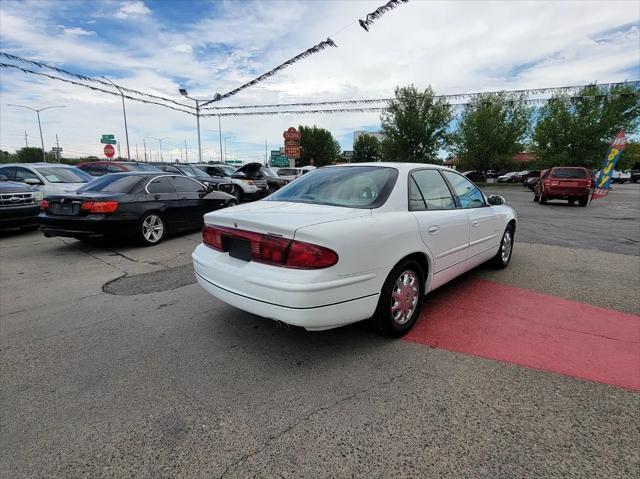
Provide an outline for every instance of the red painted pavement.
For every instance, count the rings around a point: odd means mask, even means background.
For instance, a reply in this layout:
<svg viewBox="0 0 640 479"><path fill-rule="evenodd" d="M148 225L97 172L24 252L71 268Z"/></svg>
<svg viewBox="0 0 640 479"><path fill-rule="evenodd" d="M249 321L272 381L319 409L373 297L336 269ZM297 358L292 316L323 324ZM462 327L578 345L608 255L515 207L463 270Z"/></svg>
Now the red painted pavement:
<svg viewBox="0 0 640 479"><path fill-rule="evenodd" d="M640 391L640 316L618 312L494 282L472 278L426 296L421 318L405 339L439 348L507 362L536 369L554 372Z"/></svg>

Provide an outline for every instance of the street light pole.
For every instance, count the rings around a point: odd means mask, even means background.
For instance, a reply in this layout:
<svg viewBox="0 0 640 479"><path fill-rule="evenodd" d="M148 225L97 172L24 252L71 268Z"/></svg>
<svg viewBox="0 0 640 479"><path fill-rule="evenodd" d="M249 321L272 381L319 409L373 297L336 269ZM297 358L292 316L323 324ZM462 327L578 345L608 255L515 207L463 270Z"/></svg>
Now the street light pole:
<svg viewBox="0 0 640 479"><path fill-rule="evenodd" d="M127 157L128 161L131 161L130 151L129 144L128 131L126 114L125 103L125 99L124 94L118 85L117 85L111 80L105 76L101 76L106 80L114 86L118 90L121 95L123 111L124 121L125 133L127 149Z"/></svg>
<svg viewBox="0 0 640 479"><path fill-rule="evenodd" d="M14 104L9 104L6 106L10 106L24 108L36 112L37 116L38 123L41 141L43 160L46 164L46 155L44 145L42 129L41 124L40 117L39 113L45 110L55 108L63 108L67 107L63 105L61 106L51 106L39 109L35 109L27 106Z"/></svg>
<svg viewBox="0 0 640 479"><path fill-rule="evenodd" d="M220 148L220 152L221 162L223 162L222 157L222 142L221 123L221 119L220 115L218 115L219 127L219 136ZM226 161L226 158L225 159Z"/></svg>
<svg viewBox="0 0 640 479"><path fill-rule="evenodd" d="M162 151L162 141L168 139L169 137L158 138L152 137L154 139L158 141L159 143L159 148L160 162L164 161L163 160Z"/></svg>
<svg viewBox="0 0 640 479"><path fill-rule="evenodd" d="M229 139L235 138L235 136L229 136L224 138L224 161L226 164L227 156L226 141Z"/></svg>

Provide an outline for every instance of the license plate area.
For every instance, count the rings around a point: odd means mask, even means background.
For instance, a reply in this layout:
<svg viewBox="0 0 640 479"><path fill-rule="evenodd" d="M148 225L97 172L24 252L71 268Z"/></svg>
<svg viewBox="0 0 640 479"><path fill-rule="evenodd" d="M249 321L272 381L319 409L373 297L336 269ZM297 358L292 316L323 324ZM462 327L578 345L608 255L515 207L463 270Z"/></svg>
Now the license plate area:
<svg viewBox="0 0 640 479"><path fill-rule="evenodd" d="M80 204L66 203L54 203L49 206L50 212L54 214L61 215L78 215L80 210Z"/></svg>
<svg viewBox="0 0 640 479"><path fill-rule="evenodd" d="M241 238L223 236L222 243L224 250L228 252L231 257L242 260L247 262L251 260L251 244L249 240Z"/></svg>

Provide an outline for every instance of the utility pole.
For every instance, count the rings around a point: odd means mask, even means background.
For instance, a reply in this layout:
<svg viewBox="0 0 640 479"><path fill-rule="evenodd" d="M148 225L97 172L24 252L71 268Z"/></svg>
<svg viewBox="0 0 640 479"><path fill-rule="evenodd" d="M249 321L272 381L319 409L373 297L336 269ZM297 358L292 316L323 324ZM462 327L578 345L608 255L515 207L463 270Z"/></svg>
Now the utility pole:
<svg viewBox="0 0 640 479"><path fill-rule="evenodd" d="M144 161L146 164L147 160L147 154L146 143L146 139L143 139L144 155Z"/></svg>
<svg viewBox="0 0 640 479"><path fill-rule="evenodd" d="M267 148L267 139L265 139L265 167L268 167L268 163Z"/></svg>
<svg viewBox="0 0 640 479"><path fill-rule="evenodd" d="M121 158L121 156L120 143L121 142L117 141L117 148L118 154L118 158Z"/></svg>
<svg viewBox="0 0 640 479"><path fill-rule="evenodd" d="M221 160L219 161L223 162L222 155L223 155L222 144L221 124L221 119L220 115L218 115L219 127L219 134L220 152L220 156Z"/></svg>
<svg viewBox="0 0 640 479"><path fill-rule="evenodd" d="M162 141L167 139L170 137L157 138L153 137L153 139L157 140L159 143L159 155L161 163L163 161L162 148Z"/></svg>
<svg viewBox="0 0 640 479"><path fill-rule="evenodd" d="M114 86L118 90L121 95L123 111L124 121L125 132L127 151L127 158L130 162L131 159L130 154L129 144L128 131L126 115L125 103L125 99L124 94L120 87L113 82L113 81L103 75L102 77ZM120 157L120 152L118 154Z"/></svg>
<svg viewBox="0 0 640 479"><path fill-rule="evenodd" d="M135 145L136 149L136 161L140 161L139 160L138 145L137 144Z"/></svg>
<svg viewBox="0 0 640 479"><path fill-rule="evenodd" d="M186 163L190 162L188 160L188 152L187 147L186 140L184 140L185 154L185 159Z"/></svg>
<svg viewBox="0 0 640 479"><path fill-rule="evenodd" d="M8 104L8 106L11 106L23 108L36 112L37 116L38 123L41 141L43 160L46 164L46 153L45 151L43 137L41 124L40 117L39 113L42 111L53 108L64 108L67 106L53 106L37 109L22 105ZM25 141L26 139L26 131L25 133Z"/></svg>
<svg viewBox="0 0 640 479"><path fill-rule="evenodd" d="M25 129L25 147L29 148L28 147L27 133Z"/></svg>
<svg viewBox="0 0 640 479"><path fill-rule="evenodd" d="M61 158L59 146L58 134L56 132L56 147L57 145L56 157L58 161L59 164L61 160Z"/></svg>

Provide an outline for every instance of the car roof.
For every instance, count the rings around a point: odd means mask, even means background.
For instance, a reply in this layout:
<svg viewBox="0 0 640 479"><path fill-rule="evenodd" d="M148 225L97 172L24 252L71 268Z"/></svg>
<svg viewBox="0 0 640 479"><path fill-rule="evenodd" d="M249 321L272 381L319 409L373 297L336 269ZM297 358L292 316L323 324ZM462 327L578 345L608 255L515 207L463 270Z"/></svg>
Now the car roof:
<svg viewBox="0 0 640 479"><path fill-rule="evenodd" d="M448 171L456 171L452 169L444 166L432 164L424 163L396 162L364 162L362 163L350 163L332 166L330 167L350 167L371 166L386 167L393 168L406 173L419 168L426 168L443 170Z"/></svg>
<svg viewBox="0 0 640 479"><path fill-rule="evenodd" d="M0 164L0 167L5 167L10 166L14 167L18 166L27 167L64 167L71 168L75 167L72 165L57 163L51 163L37 162L35 163L12 163Z"/></svg>

